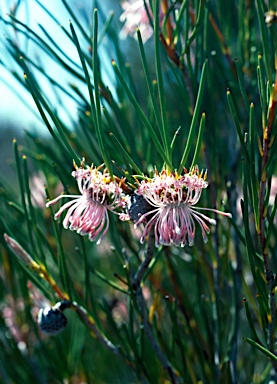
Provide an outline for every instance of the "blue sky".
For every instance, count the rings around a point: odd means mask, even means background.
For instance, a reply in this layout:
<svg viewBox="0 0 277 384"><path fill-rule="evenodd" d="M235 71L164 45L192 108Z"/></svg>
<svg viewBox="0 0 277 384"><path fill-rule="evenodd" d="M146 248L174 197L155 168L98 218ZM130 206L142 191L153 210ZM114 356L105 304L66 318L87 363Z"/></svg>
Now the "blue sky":
<svg viewBox="0 0 277 384"><path fill-rule="evenodd" d="M0 121L8 120L25 128L36 125L40 128L44 127L36 117L37 113L35 109L31 112L29 107L25 106L15 94L19 93L21 98L25 101L27 105L34 106L33 101L31 97L18 82L13 77L11 73L3 66L1 66L0 79L0 86L1 90L0 95ZM35 0L22 0L17 14L17 18L27 23L34 31L39 32L38 23L46 24L51 30L61 38L62 37L57 27L44 12ZM61 2L56 0L48 0L47 5L48 9L58 16L63 25L68 25L68 15L63 11ZM8 14L10 13L10 7L16 2L5 0L1 2L0 9L1 16L8 20L9 20ZM18 69L9 58L8 56L1 46L1 59L7 66L11 66ZM2 41L6 39L6 29L3 21L0 26L0 38ZM46 2L42 0L42 4Z"/></svg>
<svg viewBox="0 0 277 384"><path fill-rule="evenodd" d="M46 132L46 129L42 123L31 96L19 83L5 67L16 69L23 79L23 72L11 59L3 47L3 43L6 39L8 32L14 40L14 38L19 38L19 46L23 52L27 52L27 56L32 58L35 61L40 60L45 69L54 79L59 81L63 85L67 86L69 79L65 78L65 72L46 55L30 44L26 47L26 41L20 34L17 37L12 29L1 22L0 25L0 53L0 58L5 66L0 66L1 70L0 75L0 122L8 120L23 128L39 129L40 133ZM20 6L16 15L17 19L25 23L34 31L45 39L45 36L39 26L40 23L51 35L55 40L72 59L79 62L78 54L76 49L62 31L53 21L41 7L36 0L21 0ZM62 26L69 30L69 24L70 16L60 0L40 0L47 8L58 20ZM14 1L4 0L0 3L0 14L6 20L10 20L8 14ZM66 105L69 119L76 117L77 111L76 106L70 99L62 98ZM49 82L41 78L43 89L48 95L53 92ZM74 0L67 3L82 4L86 3ZM56 107L59 108L58 103L54 102ZM87 4L93 4L90 0ZM19 99L23 99L26 105ZM19 98L16 93L20 96Z"/></svg>
<svg viewBox="0 0 277 384"><path fill-rule="evenodd" d="M47 131L37 111L33 100L30 94L14 79L9 70L5 69L5 67L16 69L19 74L23 79L23 70L13 62L3 47L8 32L13 39L18 37L20 49L36 62L40 60L46 72L67 88L71 78L66 73L45 54L40 50L30 44L26 47L26 39L21 35L15 36L14 30L10 27L7 27L2 20L0 23L0 59L5 65L0 65L0 124L7 119L22 128L26 129L39 130L40 134ZM47 14L39 4L39 2L47 8L58 20L60 24L70 32L69 25L69 21L71 17L66 10L61 0L21 0L19 9L16 15L17 19L25 23L34 31L47 40L38 24L41 24L69 57L78 63L80 63L76 48L73 44L65 35L61 29ZM108 87L112 90L113 84L113 73L111 66L112 53L109 47L109 42L107 41L105 46L105 50L101 52L101 63L102 75ZM61 107L55 99L53 94L53 101L55 108L57 107L61 117L70 121L76 120L78 111L76 104L68 97L62 94L62 102L66 105ZM1 0L0 5L0 15L6 20L10 20L7 14L10 13L11 4L15 3L19 0ZM111 0L99 1L101 8L105 7L106 9L103 13L105 18L108 17L108 9L116 7L118 12L120 10L118 1ZM93 4L93 0L67 0L68 5L73 4L82 7L86 13L90 13L88 6ZM52 86L41 76L40 80L43 85L43 90L51 99ZM87 91L84 85L80 84L82 91L85 95ZM26 106L19 98L24 99ZM16 92L21 97L17 98ZM99 29L101 33L101 25Z"/></svg>

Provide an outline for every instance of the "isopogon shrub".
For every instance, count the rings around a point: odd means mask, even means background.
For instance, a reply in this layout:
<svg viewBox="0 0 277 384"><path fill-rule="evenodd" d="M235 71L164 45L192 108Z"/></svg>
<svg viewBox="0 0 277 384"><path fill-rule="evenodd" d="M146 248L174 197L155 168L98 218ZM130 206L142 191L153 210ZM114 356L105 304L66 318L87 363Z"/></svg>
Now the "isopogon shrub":
<svg viewBox="0 0 277 384"><path fill-rule="evenodd" d="M270 1L245 2L168 0L139 0L79 2L60 0L58 12L45 1L25 1L11 6L9 15L1 13L1 64L17 79L22 99L28 92L34 101L29 107L47 129L47 133L29 129L26 133L26 145L13 141L14 163L19 182L10 185L2 176L0 181L1 281L0 311L1 315L0 377L3 382L136 383L267 383L277 381L276 330L276 121L277 92L275 51L276 41L276 10ZM36 28L25 13L35 5L45 17ZM60 23L65 17L69 24Z"/></svg>

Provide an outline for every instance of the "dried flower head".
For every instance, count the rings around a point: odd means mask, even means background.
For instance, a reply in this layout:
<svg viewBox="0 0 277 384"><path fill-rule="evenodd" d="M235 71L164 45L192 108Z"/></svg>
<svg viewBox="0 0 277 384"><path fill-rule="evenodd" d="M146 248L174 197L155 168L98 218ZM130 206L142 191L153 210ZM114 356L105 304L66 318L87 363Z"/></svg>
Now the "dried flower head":
<svg viewBox="0 0 277 384"><path fill-rule="evenodd" d="M139 196L143 196L146 201L152 206L151 210L147 209L145 213L141 214L136 223L136 227L141 223L146 223L141 238L142 244L148 235L152 227L154 227L155 239L156 246L167 245L185 246L187 242L191 247L194 243L195 233L196 228L195 221L199 224L204 242L207 242L207 234L210 230L206 222L215 225L216 221L199 212L199 210L208 210L230 217L230 214L221 212L214 209L195 207L201 196L202 190L208 186L206 179L206 174L200 173L198 167L194 166L189 172L185 172L182 176L172 172L168 173L165 169L160 173L156 172L152 179L146 179L141 181L136 192Z"/></svg>
<svg viewBox="0 0 277 384"><path fill-rule="evenodd" d="M45 334L49 336L57 335L62 332L65 328L67 324L67 319L62 311L67 308L69 308L70 304L68 301L57 302L59 303L52 307L48 306L41 308L38 314L38 324L41 331Z"/></svg>
<svg viewBox="0 0 277 384"><path fill-rule="evenodd" d="M128 211L128 216L127 220L131 220L135 222L138 221L141 216L147 212L148 212L153 210L153 206L149 204L147 200L141 195L139 195L135 193L133 193L130 197L128 204L127 213Z"/></svg>
<svg viewBox="0 0 277 384"><path fill-rule="evenodd" d="M109 225L109 218L108 211L115 213L120 214L127 204L126 198L121 187L122 182L112 179L106 168L103 172L100 171L103 165L97 168L85 166L82 162L80 169L75 166L76 170L72 172L72 176L76 179L79 190L81 195L61 195L50 201L45 205L48 207L54 204L62 198L72 199L63 205L55 215L56 220L63 212L67 210L63 223L64 228L74 231L81 235L88 235L90 241L95 241L99 244L107 232Z"/></svg>

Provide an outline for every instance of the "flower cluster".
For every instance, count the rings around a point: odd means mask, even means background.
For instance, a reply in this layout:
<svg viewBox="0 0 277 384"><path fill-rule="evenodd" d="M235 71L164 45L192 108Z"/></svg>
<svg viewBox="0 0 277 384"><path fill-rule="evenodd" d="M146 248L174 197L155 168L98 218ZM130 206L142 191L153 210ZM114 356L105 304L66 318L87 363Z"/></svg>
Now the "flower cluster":
<svg viewBox="0 0 277 384"><path fill-rule="evenodd" d="M155 176L151 179L147 179L142 181L139 186L136 193L144 198L152 208L141 215L137 221L136 226L143 222L146 222L140 242L144 242L152 227L154 228L155 240L156 246L167 245L185 246L187 242L191 247L194 243L196 225L195 227L195 221L199 224L204 242L207 242L207 235L210 231L206 222L215 225L216 221L197 211L200 210L210 210L230 217L230 214L226 214L213 209L195 207L201 196L202 190L208 186L206 180L206 174L200 173L197 165L189 172L179 175L173 172L169 173L165 170L160 173L156 172Z"/></svg>
<svg viewBox="0 0 277 384"><path fill-rule="evenodd" d="M116 178L112 179L106 169L102 174L100 170L102 166L97 168L91 167L86 167L82 164L81 168L77 168L72 174L76 179L81 195L61 195L46 204L48 206L53 205L60 199L66 197L72 199L63 205L55 215L56 220L66 209L67 212L63 221L63 226L72 230L76 230L78 234L88 235L90 240L100 242L107 232L109 225L109 218L108 211L118 214L121 220L130 220L134 222L136 227L142 223L144 227L141 239L142 244L153 228L156 246L167 245L184 246L188 243L191 247L194 242L197 222L200 227L204 242L207 242L207 235L210 231L207 223L215 225L216 221L203 214L200 210L212 211L231 218L230 214L207 208L196 207L203 189L207 188L206 174L200 173L197 166L193 167L189 172L185 171L182 175L163 169L160 173L156 171L153 178L146 178L139 182L137 189L133 195L126 194L123 187L124 182Z"/></svg>
<svg viewBox="0 0 277 384"><path fill-rule="evenodd" d="M101 171L102 166L96 168L92 166L87 168L83 165L72 172L72 176L76 179L79 190L81 195L61 195L46 204L47 208L52 205L62 198L70 198L71 200L64 204L55 215L56 220L66 209L67 212L63 221L63 227L75 231L81 235L88 235L90 240L100 242L106 234L109 226L109 218L108 211L115 213L120 213L128 203L119 182L113 180L107 170Z"/></svg>

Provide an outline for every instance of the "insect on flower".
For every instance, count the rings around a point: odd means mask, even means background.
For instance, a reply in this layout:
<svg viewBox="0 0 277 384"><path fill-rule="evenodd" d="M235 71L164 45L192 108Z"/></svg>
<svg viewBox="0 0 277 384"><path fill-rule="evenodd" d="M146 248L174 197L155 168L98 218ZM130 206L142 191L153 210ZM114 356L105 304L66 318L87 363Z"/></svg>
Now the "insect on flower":
<svg viewBox="0 0 277 384"><path fill-rule="evenodd" d="M155 240L156 246L167 245L185 246L188 242L189 246L193 246L196 230L196 222L200 227L204 242L207 242L207 235L210 231L207 223L215 225L216 221L198 211L202 210L211 211L231 218L231 214L222 212L214 209L198 207L196 206L202 194L202 190L208 186L206 179L206 174L200 173L198 167L196 166L189 171L180 176L175 172L168 172L164 169L159 174L157 171L152 179L146 179L141 181L136 192L137 196L143 196L142 209L136 208L135 214L130 215L131 209L134 211L134 207L129 207L129 217L135 221L135 227L142 223L146 223L141 238L142 244L148 235L152 227L154 228Z"/></svg>

